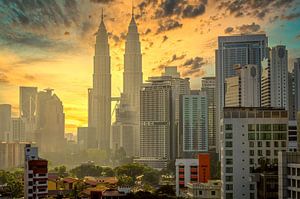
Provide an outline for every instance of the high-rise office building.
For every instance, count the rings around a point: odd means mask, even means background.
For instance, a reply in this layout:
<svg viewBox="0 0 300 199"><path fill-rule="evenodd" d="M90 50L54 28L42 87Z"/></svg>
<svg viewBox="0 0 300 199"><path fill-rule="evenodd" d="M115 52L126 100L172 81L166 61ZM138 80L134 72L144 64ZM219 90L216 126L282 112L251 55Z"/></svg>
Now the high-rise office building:
<svg viewBox="0 0 300 199"><path fill-rule="evenodd" d="M23 121L25 126L24 137L27 141L33 141L35 140L34 133L36 129L36 116L37 96L37 87L25 87L21 86L19 89L19 106L20 117Z"/></svg>
<svg viewBox="0 0 300 199"><path fill-rule="evenodd" d="M174 123L172 115L172 84L169 77L150 77L147 83L144 84L141 91L141 98L140 125L141 129L140 142L140 158L135 160L137 162L143 163L155 168L166 168L167 164L171 157L171 135L170 135L173 130Z"/></svg>
<svg viewBox="0 0 300 199"><path fill-rule="evenodd" d="M48 178L48 161L40 158L38 154L38 149L37 147L33 147L29 144L28 143L24 149L25 162L24 173L24 195L26 199L42 198L46 198L48 194L48 186L47 182Z"/></svg>
<svg viewBox="0 0 300 199"><path fill-rule="evenodd" d="M123 92L121 95L120 103L116 111L116 120L112 126L112 136L117 139L111 139L111 146L114 150L117 147L123 147L129 156L139 156L140 140L140 128L139 124L140 104L140 91L143 81L142 64L142 60L141 47L137 25L134 17L134 13L132 13L132 17L128 28L128 32L126 38L125 47L124 62L123 85Z"/></svg>
<svg viewBox="0 0 300 199"><path fill-rule="evenodd" d="M294 64L294 68L293 71L295 78L295 84L294 82L295 88L294 88L295 90L295 107L296 113L297 113L300 112L300 58L297 58ZM296 115L298 115L296 114L294 114Z"/></svg>
<svg viewBox="0 0 300 199"><path fill-rule="evenodd" d="M111 84L110 51L108 41L108 34L104 23L103 10L102 15L101 21L96 37L95 51L94 62L93 88L88 90L89 97L88 106L89 111L88 116L88 126L96 128L96 139L98 143L98 148L105 150L109 150L110 137L111 119Z"/></svg>
<svg viewBox="0 0 300 199"><path fill-rule="evenodd" d="M287 51L285 46L280 45L272 48L271 53L270 59L271 59L270 65L271 85L271 106L274 107L279 107L284 108L288 111L288 51Z"/></svg>
<svg viewBox="0 0 300 199"><path fill-rule="evenodd" d="M181 95L180 106L180 134L182 137L181 153L180 157L192 158L200 152L208 152L208 103L207 96L206 92L192 91L190 95Z"/></svg>
<svg viewBox="0 0 300 199"><path fill-rule="evenodd" d="M65 122L65 118L62 101L60 100L56 94L53 94L53 89L45 89L45 91L39 91L37 98L37 130L36 128L37 143L42 152L56 152L61 150L64 145L64 136Z"/></svg>
<svg viewBox="0 0 300 199"><path fill-rule="evenodd" d="M225 107L259 107L260 105L260 101L261 97L260 92L260 78L257 65L247 65L240 67L240 65L236 66L236 71L237 75L232 77L226 78Z"/></svg>
<svg viewBox="0 0 300 199"><path fill-rule="evenodd" d="M265 58L262 62L262 68L261 85L261 106L264 107L271 107L271 82L270 65L270 59Z"/></svg>
<svg viewBox="0 0 300 199"><path fill-rule="evenodd" d="M220 36L218 39L218 48L216 51L216 84L217 90L216 94L217 114L217 140L219 140L220 124L219 122L221 117L225 101L225 79L236 75L236 72L234 68L235 65L238 64L242 65L253 64L258 66L258 75L260 76L261 65L261 61L265 58L267 54L266 49L268 45L268 39L265 34L259 34L255 35L250 35L228 36ZM219 146L219 141L217 141L217 146ZM216 150L219 151L219 149Z"/></svg>
<svg viewBox="0 0 300 199"><path fill-rule="evenodd" d="M202 91L206 92L208 105L208 115L207 113L208 121L208 145L209 149L215 149L216 145L216 93L216 78L214 77L205 77L203 78L202 79L202 84L201 91Z"/></svg>
<svg viewBox="0 0 300 199"><path fill-rule="evenodd" d="M11 121L11 126L12 140L15 141L23 142L26 141L25 128L25 122L20 118L12 118Z"/></svg>
<svg viewBox="0 0 300 199"><path fill-rule="evenodd" d="M288 118L288 114L286 110L273 108L263 108L229 107L225 107L223 113L223 117L221 120L222 127L221 136L221 169L222 191L222 199L243 198L248 199L257 198L256 193L256 182L249 179L251 178L253 170L260 166L260 159L264 158L267 164L272 163L278 164L278 151L287 151Z"/></svg>
<svg viewBox="0 0 300 199"><path fill-rule="evenodd" d="M165 67L165 71L162 74L162 76L166 81L168 78L171 83L172 89L172 117L174 121L174 127L172 127L173 131L171 133L170 137L171 141L170 142L171 152L170 156L173 160L178 157L180 157L180 153L183 152L179 149L182 149L182 135L180 131L180 96L182 95L186 95L190 94L190 83L189 78L181 78L176 66L167 66L169 67Z"/></svg>
<svg viewBox="0 0 300 199"><path fill-rule="evenodd" d="M95 140L96 134L96 128L92 127L78 127L77 130L77 144L79 145L79 149L82 150L91 149L93 148L97 148L97 140Z"/></svg>
<svg viewBox="0 0 300 199"><path fill-rule="evenodd" d="M297 58L294 63L294 67L291 73L288 74L288 83L289 91L288 89L289 103L289 119L292 120L296 120L298 110L299 112L300 110L300 101L299 103L300 97L300 90L299 92L300 86L300 58Z"/></svg>
<svg viewBox="0 0 300 199"><path fill-rule="evenodd" d="M11 105L7 104L0 104L0 137L0 141L3 141L7 140L7 137L11 129Z"/></svg>

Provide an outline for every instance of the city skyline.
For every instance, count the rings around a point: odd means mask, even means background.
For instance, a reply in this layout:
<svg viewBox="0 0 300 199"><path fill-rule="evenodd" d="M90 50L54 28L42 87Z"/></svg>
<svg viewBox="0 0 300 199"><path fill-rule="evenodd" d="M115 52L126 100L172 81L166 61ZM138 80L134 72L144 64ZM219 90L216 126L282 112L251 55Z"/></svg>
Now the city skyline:
<svg viewBox="0 0 300 199"><path fill-rule="evenodd" d="M66 132L76 132L76 126L85 126L87 122L87 89L92 86L93 55L95 40L94 34L100 24L101 8L104 8L106 23L111 47L112 71L112 96L119 96L123 80L122 76L123 68L125 40L124 35L131 17L131 2L113 1L102 1L106 4L83 1L56 1L46 8L46 4L42 4L47 12L46 16L54 16L53 20L30 18L30 8L36 7L33 2L23 7L16 5L14 10L6 5L0 5L7 15L0 20L0 24L5 25L0 34L0 41L2 45L0 61L0 103L13 104L13 116L18 116L18 95L19 86L32 86L42 88L53 88L63 101L66 115ZM188 5L181 1L162 1L155 5L149 1L135 1L135 12L141 36L141 42L144 64L143 62L144 81L150 76L160 75L164 66L174 65L178 67L183 77L191 77L191 89L200 88L200 77L209 76L214 76L214 51L217 47L217 36L242 33L259 33L263 31L268 35L270 47L281 44L286 45L289 52L289 66L294 65L290 60L297 57L296 53L299 48L299 31L297 27L300 22L297 18L299 11L299 1L273 1L269 4L263 4L256 5L249 3L238 5L240 11L245 11L245 7L249 8L244 17L229 5L224 4L220 1L193 1ZM63 13L53 11L56 3ZM263 9L269 8L276 11L262 13ZM258 6L260 13L255 13L253 7ZM171 44L177 51L172 51L168 48ZM216 10L219 5L221 12L217 14ZM70 75L70 71L80 71L76 73ZM186 37L187 32L192 36ZM141 8L144 12L141 17ZM185 12L189 9L194 12ZM269 20L275 20L272 24Z"/></svg>

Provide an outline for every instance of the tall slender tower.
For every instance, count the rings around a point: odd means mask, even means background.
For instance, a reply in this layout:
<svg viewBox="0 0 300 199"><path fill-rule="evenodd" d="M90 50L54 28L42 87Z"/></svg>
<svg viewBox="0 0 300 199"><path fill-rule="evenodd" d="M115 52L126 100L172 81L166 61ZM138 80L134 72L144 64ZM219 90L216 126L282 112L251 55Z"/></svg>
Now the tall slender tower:
<svg viewBox="0 0 300 199"><path fill-rule="evenodd" d="M110 60L110 56L107 31L103 19L103 9L102 11L102 16L100 25L97 33L96 40L95 49L94 64L93 85L93 89L89 89L89 123L89 127L96 127L96 136L98 143L98 149L109 150L110 137L111 117L111 77Z"/></svg>
<svg viewBox="0 0 300 199"><path fill-rule="evenodd" d="M140 89L142 85L143 79L142 81L143 76L142 71L142 60L141 47L139 39L139 35L136 22L135 23L133 8L132 11L132 16L131 21L129 25L128 32L126 39L125 50L124 60L123 87L123 92L127 100L127 104L133 108L139 113Z"/></svg>

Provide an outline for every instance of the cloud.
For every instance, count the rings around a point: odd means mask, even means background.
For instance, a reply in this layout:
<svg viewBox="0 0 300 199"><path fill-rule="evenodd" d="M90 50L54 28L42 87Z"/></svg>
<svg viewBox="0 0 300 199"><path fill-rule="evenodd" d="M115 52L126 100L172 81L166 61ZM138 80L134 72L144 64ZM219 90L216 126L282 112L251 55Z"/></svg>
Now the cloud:
<svg viewBox="0 0 300 199"><path fill-rule="evenodd" d="M163 18L172 16L176 16L184 18L193 18L203 14L205 11L205 7L207 3L207 0L197 0L194 4L190 4L188 0L162 0L157 9L155 12L155 18Z"/></svg>
<svg viewBox="0 0 300 199"><path fill-rule="evenodd" d="M149 28L142 34L146 35L150 33L151 33L151 29Z"/></svg>
<svg viewBox="0 0 300 199"><path fill-rule="evenodd" d="M157 34L167 31L175 29L180 28L184 25L178 21L171 19L169 19L165 21L161 21L159 24L159 26L156 32L156 34Z"/></svg>
<svg viewBox="0 0 300 199"><path fill-rule="evenodd" d="M196 17L205 13L205 5L203 4L199 4L201 5L195 6L189 5L184 8L183 13L183 17L186 18L191 18Z"/></svg>
<svg viewBox="0 0 300 199"><path fill-rule="evenodd" d="M164 43L167 39L168 41L168 38L165 34L163 37L162 43Z"/></svg>
<svg viewBox="0 0 300 199"><path fill-rule="evenodd" d="M299 18L300 18L300 12L296 13L294 13L287 15L282 15L281 19L289 20L293 20Z"/></svg>
<svg viewBox="0 0 300 199"><path fill-rule="evenodd" d="M232 27L227 27L224 31L224 33L228 34L233 32L234 30L234 28Z"/></svg>
<svg viewBox="0 0 300 199"><path fill-rule="evenodd" d="M165 67L168 66L173 63L180 60L184 59L186 56L186 54L183 54L178 56L177 54L173 54L171 58L166 61L162 64L161 64L157 67L152 69L153 72L157 72L158 73L162 72Z"/></svg>
<svg viewBox="0 0 300 199"><path fill-rule="evenodd" d="M198 57L191 58L187 60L179 67L182 73L182 76L187 77L198 77L203 75L203 71L201 70L202 68L206 63L202 57L200 57L196 56Z"/></svg>
<svg viewBox="0 0 300 199"><path fill-rule="evenodd" d="M89 0L94 3L98 3L107 4L112 2L115 0Z"/></svg>
<svg viewBox="0 0 300 199"><path fill-rule="evenodd" d="M239 26L236 27L238 31L242 34L254 33L260 31L261 28L260 25L253 22L254 23L247 25L249 24L246 24Z"/></svg>
<svg viewBox="0 0 300 199"><path fill-rule="evenodd" d="M266 15L272 12L272 14L277 11L281 11L287 8L290 8L296 0L243 0L231 0L227 1L219 0L217 1L220 2L218 6L219 9L223 9L227 11L232 15L236 17L248 16L248 15L256 17L259 19L263 19Z"/></svg>
<svg viewBox="0 0 300 199"><path fill-rule="evenodd" d="M0 73L0 84L8 84L9 83L8 76L4 73Z"/></svg>

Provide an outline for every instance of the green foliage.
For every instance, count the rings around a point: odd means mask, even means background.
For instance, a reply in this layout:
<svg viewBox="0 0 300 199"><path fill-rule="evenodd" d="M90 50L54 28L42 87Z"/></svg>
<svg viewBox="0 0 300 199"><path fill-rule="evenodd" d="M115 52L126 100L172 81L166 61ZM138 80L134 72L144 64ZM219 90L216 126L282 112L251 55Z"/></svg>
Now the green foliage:
<svg viewBox="0 0 300 199"><path fill-rule="evenodd" d="M84 164L79 165L81 166L76 167L71 170L70 169L70 173L79 178L84 178L86 176L100 177L103 170L102 171L102 167L96 165L91 163L88 163Z"/></svg>
<svg viewBox="0 0 300 199"><path fill-rule="evenodd" d="M102 167L102 174L100 175L107 177L114 177L115 175L114 170L112 168L108 167Z"/></svg>
<svg viewBox="0 0 300 199"><path fill-rule="evenodd" d="M65 177L69 174L66 173L67 168L66 170L66 166L63 165L61 166L56 167L52 170L57 173L59 173L57 174L61 177Z"/></svg>
<svg viewBox="0 0 300 199"><path fill-rule="evenodd" d="M163 186L162 186L158 189L157 189L155 193L159 195L175 196L176 195L174 190L172 186L170 185L165 185Z"/></svg>
<svg viewBox="0 0 300 199"><path fill-rule="evenodd" d="M115 173L118 179L119 180L125 176L125 177L129 177L133 179L133 181L136 181L136 178L139 176L143 176L142 181L144 183L154 186L158 185L159 181L160 175L159 171L151 168L150 167L135 163L130 163L132 164L126 164L115 168Z"/></svg>
<svg viewBox="0 0 300 199"><path fill-rule="evenodd" d="M7 184L7 185L4 190L4 192L5 192L13 198L22 197L23 195L23 188L24 190L23 184L23 180L22 182L23 176L23 172L19 171L12 172L8 172L1 170L0 173L0 184Z"/></svg>
<svg viewBox="0 0 300 199"><path fill-rule="evenodd" d="M134 181L133 177L128 176L124 175L122 176L118 176L118 186L134 186L135 182L135 179Z"/></svg>

